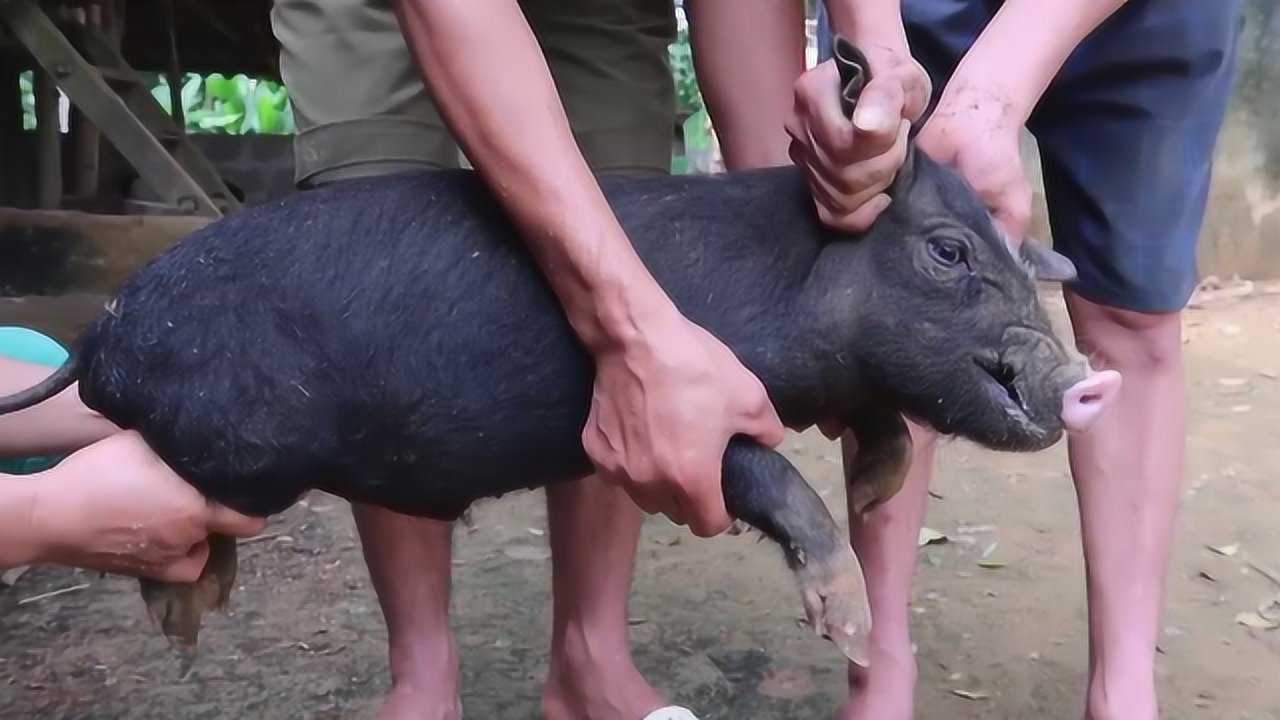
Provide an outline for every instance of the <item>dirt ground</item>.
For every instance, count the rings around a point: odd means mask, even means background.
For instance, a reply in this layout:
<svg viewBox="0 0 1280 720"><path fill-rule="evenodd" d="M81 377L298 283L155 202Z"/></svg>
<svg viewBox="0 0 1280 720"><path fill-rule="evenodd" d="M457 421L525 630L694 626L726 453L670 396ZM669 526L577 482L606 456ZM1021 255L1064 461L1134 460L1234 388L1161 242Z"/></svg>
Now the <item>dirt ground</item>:
<svg viewBox="0 0 1280 720"><path fill-rule="evenodd" d="M206 625L201 656L185 680L166 643L149 629L134 581L54 568L33 569L0 593L0 718L370 718L388 684L384 630L345 502L315 494L272 522L268 535L241 548L241 583L230 612ZM1159 662L1160 687L1166 719L1280 720L1280 632L1239 625L1237 617L1280 595L1280 293L1280 288L1259 286L1246 298L1218 298L1186 314L1191 396L1190 462ZM1087 656L1083 575L1074 499L1062 446L1038 455L998 455L955 441L945 451L927 522L951 541L923 548L913 605L920 671L918 718L1080 718ZM750 535L700 541L660 519L650 519L642 539L631 614L637 662L651 681L708 718L827 718L844 696L844 669L834 649L796 626L801 607L777 550ZM455 565L455 625L463 658L465 713L472 718L511 720L537 717L549 625L549 568L542 494L526 493L476 506L473 530L459 528ZM836 447L814 432L789 438L785 450L836 511L842 506ZM0 322L59 317L60 304L10 302L0 305ZM978 566L989 547L1002 567ZM80 590L25 602L48 592L79 586Z"/></svg>

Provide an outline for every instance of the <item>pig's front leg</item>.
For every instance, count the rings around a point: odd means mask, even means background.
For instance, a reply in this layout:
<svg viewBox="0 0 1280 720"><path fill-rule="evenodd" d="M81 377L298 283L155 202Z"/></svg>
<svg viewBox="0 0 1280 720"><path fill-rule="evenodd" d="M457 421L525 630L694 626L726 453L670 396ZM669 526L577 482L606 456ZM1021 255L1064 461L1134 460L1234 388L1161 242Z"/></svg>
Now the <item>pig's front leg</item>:
<svg viewBox="0 0 1280 720"><path fill-rule="evenodd" d="M892 497L902 488L910 465L912 442L905 420L899 413L869 408L865 408L846 424L857 440L856 452L851 453L849 447L845 448L845 476L849 505L854 513L861 514Z"/></svg>
<svg viewBox="0 0 1280 720"><path fill-rule="evenodd" d="M722 482L727 508L731 515L753 526L778 543L799 584L808 621L816 633L832 641L851 662L865 667L867 663L867 638L871 624L865 581L857 558L823 502L794 467L780 454L748 439L735 438L726 450Z"/></svg>

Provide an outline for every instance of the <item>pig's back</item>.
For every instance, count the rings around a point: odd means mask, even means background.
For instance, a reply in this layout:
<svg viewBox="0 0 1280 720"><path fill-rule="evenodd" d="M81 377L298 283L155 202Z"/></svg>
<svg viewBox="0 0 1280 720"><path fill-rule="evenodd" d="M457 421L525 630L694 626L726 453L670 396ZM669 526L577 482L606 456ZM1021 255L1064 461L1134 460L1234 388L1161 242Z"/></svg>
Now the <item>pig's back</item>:
<svg viewBox="0 0 1280 720"><path fill-rule="evenodd" d="M88 404L123 426L139 428L164 459L206 494L239 510L260 514L279 512L309 486L427 516L452 517L476 498L580 475L590 468L579 441L589 406L592 370L554 296L498 207L470 173L432 173L345 183L242 212L194 234L139 273L84 338L82 394ZM725 254L703 229L697 252L678 256L681 231L653 225L681 187L642 183L613 188L610 195L643 257L679 305L698 320L743 300L721 296L696 279L710 263L740 264L752 254L739 237L735 253ZM742 336L751 331L737 322L723 334ZM730 296L749 283L726 283L723 292Z"/></svg>

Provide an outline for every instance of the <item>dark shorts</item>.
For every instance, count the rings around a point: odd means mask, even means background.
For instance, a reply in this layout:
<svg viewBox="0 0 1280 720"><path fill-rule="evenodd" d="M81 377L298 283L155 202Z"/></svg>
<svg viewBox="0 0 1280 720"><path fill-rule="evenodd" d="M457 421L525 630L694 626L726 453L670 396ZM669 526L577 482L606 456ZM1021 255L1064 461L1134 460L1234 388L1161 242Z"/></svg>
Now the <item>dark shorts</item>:
<svg viewBox="0 0 1280 720"><path fill-rule="evenodd" d="M1208 198L1214 148L1234 86L1237 44L1242 24L1241 0L1131 0L1076 48L1027 123L1038 142L1054 246L1076 263L1080 278L1070 289L1091 300L1114 307L1145 312L1172 312L1183 308L1197 282L1196 248ZM903 10L912 52L932 76L936 97L961 58L999 8L999 0L903 0ZM823 17L819 30L821 57L828 57L829 33Z"/></svg>

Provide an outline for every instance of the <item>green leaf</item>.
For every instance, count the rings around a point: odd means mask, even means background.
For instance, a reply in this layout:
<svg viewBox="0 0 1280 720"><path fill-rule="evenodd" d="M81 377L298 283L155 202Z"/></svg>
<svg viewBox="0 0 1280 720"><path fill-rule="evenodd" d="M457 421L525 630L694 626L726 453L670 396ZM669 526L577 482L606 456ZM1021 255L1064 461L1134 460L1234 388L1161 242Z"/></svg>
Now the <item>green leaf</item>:
<svg viewBox="0 0 1280 720"><path fill-rule="evenodd" d="M284 104L282 110L282 121L281 132L285 134L294 134L296 131L296 123L290 99L286 95L284 99Z"/></svg>
<svg viewBox="0 0 1280 720"><path fill-rule="evenodd" d="M235 83L231 80L218 73L213 73L205 78L205 90L208 97L226 102L231 100L237 96L237 89Z"/></svg>
<svg viewBox="0 0 1280 720"><path fill-rule="evenodd" d="M263 133L279 133L283 123L282 114L269 94L264 94L256 99L257 126L256 131Z"/></svg>
<svg viewBox="0 0 1280 720"><path fill-rule="evenodd" d="M24 130L35 130L37 123L34 110L34 75L32 71L26 71L19 74L19 85L20 103Z"/></svg>
<svg viewBox="0 0 1280 720"><path fill-rule="evenodd" d="M151 95L157 101L167 114L172 116L173 112L170 90L167 83L162 83L151 88Z"/></svg>
<svg viewBox="0 0 1280 720"><path fill-rule="evenodd" d="M198 120L198 125L201 129L208 130L216 128L224 129L233 126L241 121L243 117L243 113L212 113L203 117Z"/></svg>
<svg viewBox="0 0 1280 720"><path fill-rule="evenodd" d="M189 132L237 134L259 133L290 134L296 130L287 88L275 81L239 74L229 77L216 73L205 76L188 72L184 77L181 95ZM172 111L167 79L164 75L156 75L150 93L168 112Z"/></svg>
<svg viewBox="0 0 1280 720"><path fill-rule="evenodd" d="M198 75L192 74L188 74L181 91L181 100L185 114L188 117L200 106L203 100L203 79Z"/></svg>
<svg viewBox="0 0 1280 720"><path fill-rule="evenodd" d="M253 87L252 81L244 74L237 74L232 79L236 94L242 101L249 97L252 93Z"/></svg>
<svg viewBox="0 0 1280 720"><path fill-rule="evenodd" d="M704 107L693 64L687 29L681 26L676 41L669 46L669 61L674 82L676 87L678 111L683 114L696 112Z"/></svg>
<svg viewBox="0 0 1280 720"><path fill-rule="evenodd" d="M289 110L287 92L277 84L267 81L260 81L254 89L254 104L257 115L257 132L273 134L284 134L292 132L291 118L286 119L286 114Z"/></svg>
<svg viewBox="0 0 1280 720"><path fill-rule="evenodd" d="M687 151L699 151L708 149L711 145L711 138L709 118L704 108L690 116L683 124L684 143Z"/></svg>

